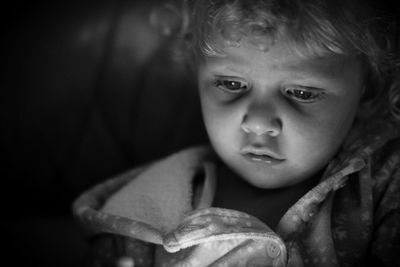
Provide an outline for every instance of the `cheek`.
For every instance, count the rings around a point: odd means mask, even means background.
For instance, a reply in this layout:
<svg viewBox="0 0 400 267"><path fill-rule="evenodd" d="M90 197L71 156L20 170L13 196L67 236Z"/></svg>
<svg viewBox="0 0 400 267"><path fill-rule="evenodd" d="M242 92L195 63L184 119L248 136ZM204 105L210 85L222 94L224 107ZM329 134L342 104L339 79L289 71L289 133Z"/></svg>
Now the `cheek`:
<svg viewBox="0 0 400 267"><path fill-rule="evenodd" d="M217 105L211 101L207 101L207 99L202 99L202 110L204 123L209 137L212 142L214 146L221 146L229 144L233 145L233 141L237 139L240 132L240 115L241 117L240 107L233 107L221 105Z"/></svg>
<svg viewBox="0 0 400 267"><path fill-rule="evenodd" d="M223 110L213 107L207 106L203 108L203 116L205 125L208 133L211 139L219 139L228 138L232 132L234 125L234 119L231 114L227 114Z"/></svg>
<svg viewBox="0 0 400 267"><path fill-rule="evenodd" d="M353 98L352 100L350 97L348 102L342 101L343 102L333 106L326 115L322 122L326 130L326 134L332 138L333 140L337 141L341 144L346 136L352 125L357 112L358 104L358 98Z"/></svg>
<svg viewBox="0 0 400 267"><path fill-rule="evenodd" d="M313 113L319 116L298 116L291 119L291 126L287 134L291 137L288 137L293 154L299 159L306 157L312 162L313 160L322 164L330 160L341 145L350 129L355 116L357 105L354 103L348 103L345 105L339 105L336 102L332 105L326 105L323 110Z"/></svg>
<svg viewBox="0 0 400 267"><path fill-rule="evenodd" d="M215 105L206 98L202 97L201 100L203 119L209 138L213 141L220 138L217 136L221 134L221 129L222 131L225 127L220 123L223 123L221 112L219 112Z"/></svg>

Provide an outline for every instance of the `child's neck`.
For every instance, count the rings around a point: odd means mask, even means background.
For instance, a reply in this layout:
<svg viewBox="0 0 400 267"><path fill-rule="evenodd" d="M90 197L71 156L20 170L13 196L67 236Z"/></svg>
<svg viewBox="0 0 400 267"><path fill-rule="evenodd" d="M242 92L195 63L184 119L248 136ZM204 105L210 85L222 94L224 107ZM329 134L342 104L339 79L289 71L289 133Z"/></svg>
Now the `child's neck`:
<svg viewBox="0 0 400 267"><path fill-rule="evenodd" d="M301 183L289 187L274 189L261 189L251 185L242 179L224 165L221 165L218 171L216 193L213 206L241 211L254 216L258 218L268 225L271 229L275 229L281 218L290 207L313 187L317 184L320 174Z"/></svg>

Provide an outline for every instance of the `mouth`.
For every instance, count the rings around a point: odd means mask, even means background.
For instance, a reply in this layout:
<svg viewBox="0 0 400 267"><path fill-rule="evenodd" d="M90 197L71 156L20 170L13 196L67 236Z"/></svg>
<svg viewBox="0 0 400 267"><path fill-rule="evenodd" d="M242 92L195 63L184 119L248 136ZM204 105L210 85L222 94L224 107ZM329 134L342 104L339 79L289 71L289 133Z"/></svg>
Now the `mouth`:
<svg viewBox="0 0 400 267"><path fill-rule="evenodd" d="M247 146L243 148L242 148L240 152L242 156L243 156L248 160L254 162L259 162L269 164L275 164L282 163L285 159L276 153L267 148L263 147L262 148L258 148L251 146Z"/></svg>

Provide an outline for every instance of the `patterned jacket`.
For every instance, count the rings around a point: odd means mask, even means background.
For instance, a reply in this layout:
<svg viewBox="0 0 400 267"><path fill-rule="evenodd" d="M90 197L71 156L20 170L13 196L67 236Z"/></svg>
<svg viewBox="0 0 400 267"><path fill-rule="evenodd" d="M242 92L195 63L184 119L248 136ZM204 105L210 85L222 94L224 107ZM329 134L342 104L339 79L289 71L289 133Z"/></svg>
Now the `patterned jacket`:
<svg viewBox="0 0 400 267"><path fill-rule="evenodd" d="M322 266L400 266L400 130L398 125L384 119L354 126L338 154L328 165L318 184L290 207L281 219L275 231L255 217L239 211L212 207L215 189L216 170L215 157L208 147L190 148L144 167L135 169L111 179L82 194L76 201L73 208L75 216L87 231L91 246L86 263L91 266ZM199 191L194 188L194 180L201 173L204 177Z"/></svg>

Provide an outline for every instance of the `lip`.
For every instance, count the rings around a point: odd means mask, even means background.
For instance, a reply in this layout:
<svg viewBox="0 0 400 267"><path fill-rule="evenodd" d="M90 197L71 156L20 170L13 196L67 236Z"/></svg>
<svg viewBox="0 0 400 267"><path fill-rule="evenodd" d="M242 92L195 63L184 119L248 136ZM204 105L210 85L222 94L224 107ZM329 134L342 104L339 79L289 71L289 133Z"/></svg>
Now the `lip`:
<svg viewBox="0 0 400 267"><path fill-rule="evenodd" d="M283 162L285 159L276 153L272 151L268 148L267 147L263 147L245 146L240 151L241 155L245 157L248 161L249 160L253 162L260 162L268 164L277 164Z"/></svg>

